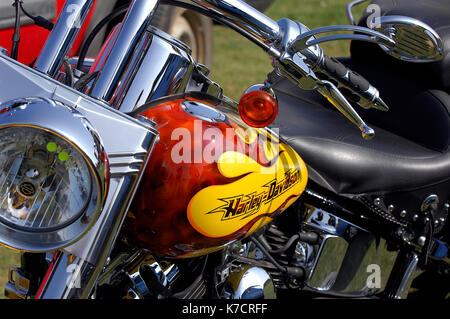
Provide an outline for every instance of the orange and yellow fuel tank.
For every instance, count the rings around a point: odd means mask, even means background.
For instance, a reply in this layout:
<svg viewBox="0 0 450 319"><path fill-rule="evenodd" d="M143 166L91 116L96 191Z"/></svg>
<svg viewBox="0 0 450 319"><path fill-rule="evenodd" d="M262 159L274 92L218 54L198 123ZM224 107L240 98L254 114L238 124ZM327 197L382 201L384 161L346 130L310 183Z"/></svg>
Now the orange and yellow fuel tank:
<svg viewBox="0 0 450 319"><path fill-rule="evenodd" d="M161 104L145 111L141 114L157 123L160 139L153 152L123 227L123 239L131 245L151 250L154 255L177 258L194 257L218 250L234 241L243 239L269 223L293 203L304 191L308 178L306 166L300 156L289 146L281 142L273 131L251 128L245 125L233 109L222 105L213 105L198 99L186 98Z"/></svg>

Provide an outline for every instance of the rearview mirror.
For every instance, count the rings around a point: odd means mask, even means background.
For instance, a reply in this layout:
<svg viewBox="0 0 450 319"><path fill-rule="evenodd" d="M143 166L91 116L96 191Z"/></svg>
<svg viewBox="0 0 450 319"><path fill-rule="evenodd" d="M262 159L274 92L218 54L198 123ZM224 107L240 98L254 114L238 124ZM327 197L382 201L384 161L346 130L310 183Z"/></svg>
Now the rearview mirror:
<svg viewBox="0 0 450 319"><path fill-rule="evenodd" d="M387 47L381 44L379 45L385 52L394 57L404 61L420 63L439 61L444 58L444 48L442 40L433 28L426 24L414 18L403 16L383 16L378 18L370 27L374 30L384 34L388 36L396 42L395 46L391 47Z"/></svg>

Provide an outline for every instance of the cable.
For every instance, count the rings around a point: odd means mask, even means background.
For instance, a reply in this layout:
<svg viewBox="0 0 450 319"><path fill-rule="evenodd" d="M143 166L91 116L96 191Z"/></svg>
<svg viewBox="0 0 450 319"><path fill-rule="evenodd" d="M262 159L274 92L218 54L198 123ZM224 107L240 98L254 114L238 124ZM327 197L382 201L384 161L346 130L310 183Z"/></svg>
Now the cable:
<svg viewBox="0 0 450 319"><path fill-rule="evenodd" d="M14 31L12 39L11 58L17 61L19 48L20 38L20 18L19 5L21 1L19 0L15 0L13 4L15 8L15 24Z"/></svg>
<svg viewBox="0 0 450 319"><path fill-rule="evenodd" d="M97 71L95 72L86 74L81 77L76 83L73 88L76 90L80 91L82 92L85 88L86 85L91 81L98 75L99 71Z"/></svg>
<svg viewBox="0 0 450 319"><path fill-rule="evenodd" d="M23 2L21 1L19 2L20 6L20 7L24 14L31 19L34 19L34 17L27 12L24 8L23 6Z"/></svg>
<svg viewBox="0 0 450 319"><path fill-rule="evenodd" d="M54 25L52 22L45 18L41 16L33 17L28 11L27 12L23 6L23 2L19 0L19 4L22 11L27 17L33 20L36 25L44 28L50 31L53 29Z"/></svg>
<svg viewBox="0 0 450 319"><path fill-rule="evenodd" d="M266 256L272 263L275 266L281 271L283 272L287 272L287 268L279 264L271 255L267 250L256 238L252 237L251 239L256 245Z"/></svg>
<svg viewBox="0 0 450 319"><path fill-rule="evenodd" d="M251 240L261 251L270 261L276 268L282 272L283 272L290 276L297 278L304 278L305 274L305 270L301 267L296 267L286 266L286 267L279 264L270 253L258 239L252 236Z"/></svg>
<svg viewBox="0 0 450 319"><path fill-rule="evenodd" d="M80 51L79 57L77 65L77 69L80 70L82 67L87 54L89 48L97 34L101 31L101 29L111 21L127 11L129 6L129 4L127 4L116 9L110 14L100 21L94 28L86 39Z"/></svg>
<svg viewBox="0 0 450 319"><path fill-rule="evenodd" d="M284 246L280 248L275 250L273 248L272 250L270 246L267 242L266 239L262 233L258 238L255 238L255 240L257 240L262 244L263 244L269 253L274 254L281 254L287 251L294 243L296 241L300 238L300 235L298 234L293 235Z"/></svg>
<svg viewBox="0 0 450 319"><path fill-rule="evenodd" d="M66 56L63 61L63 63L65 70L66 75L64 81L65 84L70 87L73 87L74 83L74 76L72 68L69 62L69 60L67 56Z"/></svg>

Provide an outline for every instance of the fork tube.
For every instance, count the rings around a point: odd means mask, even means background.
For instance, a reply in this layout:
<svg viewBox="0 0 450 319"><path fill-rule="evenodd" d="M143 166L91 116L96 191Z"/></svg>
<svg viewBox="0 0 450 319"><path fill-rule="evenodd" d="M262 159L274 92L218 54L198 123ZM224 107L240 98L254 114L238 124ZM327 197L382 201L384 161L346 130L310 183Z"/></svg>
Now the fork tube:
<svg viewBox="0 0 450 319"><path fill-rule="evenodd" d="M95 0L67 0L63 9L36 62L35 68L40 71L54 77L56 76L62 65L64 57L67 55L81 28Z"/></svg>
<svg viewBox="0 0 450 319"><path fill-rule="evenodd" d="M84 299L88 298L95 284L97 278L103 268L98 266L95 266L79 258L69 254L58 251L55 255L37 293L34 299Z"/></svg>
<svg viewBox="0 0 450 319"><path fill-rule="evenodd" d="M109 103L113 98L116 90L121 81L123 73L133 56L135 49L141 38L145 33L159 1L160 0L134 0L131 5L121 25L117 38L114 43L110 52L107 57L98 77L94 83L90 93L91 96Z"/></svg>

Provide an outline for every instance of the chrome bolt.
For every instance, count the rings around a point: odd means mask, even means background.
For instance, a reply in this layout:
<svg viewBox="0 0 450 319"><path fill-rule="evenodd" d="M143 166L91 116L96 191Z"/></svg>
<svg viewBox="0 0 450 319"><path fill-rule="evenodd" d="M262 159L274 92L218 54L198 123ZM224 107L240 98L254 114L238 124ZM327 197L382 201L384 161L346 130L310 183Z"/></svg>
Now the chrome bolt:
<svg viewBox="0 0 450 319"><path fill-rule="evenodd" d="M389 205L388 207L388 211L391 212L393 212L395 208L394 205Z"/></svg>
<svg viewBox="0 0 450 319"><path fill-rule="evenodd" d="M377 197L377 198L374 199L374 204L378 206L381 204L381 199Z"/></svg>
<svg viewBox="0 0 450 319"><path fill-rule="evenodd" d="M418 244L423 247L425 245L426 237L424 236L420 236L418 239Z"/></svg>
<svg viewBox="0 0 450 319"><path fill-rule="evenodd" d="M406 210L402 210L400 213L400 217L403 218L405 218L407 214L407 211ZM419 217L416 215L415 215L415 216Z"/></svg>

